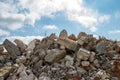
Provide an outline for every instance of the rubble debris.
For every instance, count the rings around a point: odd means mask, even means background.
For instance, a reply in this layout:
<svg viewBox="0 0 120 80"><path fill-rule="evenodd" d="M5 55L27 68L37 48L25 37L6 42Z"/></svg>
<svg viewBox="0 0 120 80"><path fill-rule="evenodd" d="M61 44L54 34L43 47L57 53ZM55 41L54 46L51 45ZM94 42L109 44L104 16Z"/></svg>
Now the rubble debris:
<svg viewBox="0 0 120 80"><path fill-rule="evenodd" d="M77 42L74 41L67 38L65 39L58 38L57 43L64 46L70 50L76 51L77 47L78 47Z"/></svg>
<svg viewBox="0 0 120 80"><path fill-rule="evenodd" d="M66 51L65 50L53 49L48 53L47 54L45 57L45 61L50 62L48 63L52 63L56 62L65 57L66 53Z"/></svg>
<svg viewBox="0 0 120 80"><path fill-rule="evenodd" d="M69 35L68 38L72 40L77 41L77 39L75 35L73 34Z"/></svg>
<svg viewBox="0 0 120 80"><path fill-rule="evenodd" d="M96 47L96 51L100 53L100 54L105 53L107 52L106 48L110 43L106 41L102 41L98 43Z"/></svg>
<svg viewBox="0 0 120 80"><path fill-rule="evenodd" d="M2 45L0 45L0 55L3 53L4 49Z"/></svg>
<svg viewBox="0 0 120 80"><path fill-rule="evenodd" d="M68 36L68 34L66 30L64 28L60 33L59 38L67 38Z"/></svg>
<svg viewBox="0 0 120 80"><path fill-rule="evenodd" d="M8 66L6 66L0 69L0 77L3 77L5 79L10 73L12 69L12 67Z"/></svg>
<svg viewBox="0 0 120 80"><path fill-rule="evenodd" d="M21 40L17 39L15 39L14 41L17 45L17 47L21 50L19 51L24 52L27 47L26 43L25 45Z"/></svg>
<svg viewBox="0 0 120 80"><path fill-rule="evenodd" d="M82 48L81 47L77 53L77 60L88 60L88 59L90 56L90 52L87 50Z"/></svg>
<svg viewBox="0 0 120 80"><path fill-rule="evenodd" d="M107 39L104 37L100 37L97 39L93 37L93 35L82 32L79 33L78 37L77 37L73 34L72 33L69 37L67 32L65 29L60 32L60 34L58 38L53 32L50 36L45 37L41 40L37 39L35 39L28 44L29 45L24 44L21 40L17 39L13 40L16 44L16 45L7 39L3 42L3 45L0 45L0 80L120 80L120 41L116 41ZM7 51L8 52L4 52L4 47Z"/></svg>
<svg viewBox="0 0 120 80"><path fill-rule="evenodd" d="M15 58L16 57L20 55L21 55L21 53L18 48L17 46L7 39L5 39L5 42L4 40L3 45L8 52L9 54L10 52L11 56Z"/></svg>

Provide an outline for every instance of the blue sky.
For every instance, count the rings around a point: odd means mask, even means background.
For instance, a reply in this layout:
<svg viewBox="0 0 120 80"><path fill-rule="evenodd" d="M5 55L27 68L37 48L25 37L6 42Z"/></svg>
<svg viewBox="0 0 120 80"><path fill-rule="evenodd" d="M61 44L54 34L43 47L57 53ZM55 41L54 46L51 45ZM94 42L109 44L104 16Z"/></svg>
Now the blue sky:
<svg viewBox="0 0 120 80"><path fill-rule="evenodd" d="M50 35L50 33L55 33L58 35L62 29L66 29L68 32L68 34L72 34L73 32L76 36L80 32L85 32L89 34L92 34L97 37L98 36L104 36L107 38L115 40L120 40L120 4L119 6L120 0L99 0L101 1L95 0L0 0L0 42L1 42L6 38L12 40L15 38L21 39L22 40L26 43L35 38L39 38L41 39L47 32L47 35Z"/></svg>

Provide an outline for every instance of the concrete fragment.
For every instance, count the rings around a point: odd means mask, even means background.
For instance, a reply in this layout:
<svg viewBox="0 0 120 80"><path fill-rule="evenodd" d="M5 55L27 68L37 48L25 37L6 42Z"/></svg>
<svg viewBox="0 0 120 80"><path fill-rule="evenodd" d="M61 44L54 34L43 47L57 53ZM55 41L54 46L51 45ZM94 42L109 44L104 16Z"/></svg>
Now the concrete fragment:
<svg viewBox="0 0 120 80"><path fill-rule="evenodd" d="M41 61L36 62L34 66L35 69L39 69L42 65L43 64L43 60L39 60Z"/></svg>
<svg viewBox="0 0 120 80"><path fill-rule="evenodd" d="M74 61L73 60L75 59L70 56L68 54L65 58L66 64L65 62L66 67L74 66L73 65Z"/></svg>
<svg viewBox="0 0 120 80"><path fill-rule="evenodd" d="M24 44L21 40L17 39L14 40L14 41L17 45L19 49L20 47L20 51L23 52L24 52L27 47L26 44Z"/></svg>
<svg viewBox="0 0 120 80"><path fill-rule="evenodd" d="M21 56L16 59L16 63L24 63L22 64L26 63L26 57L25 56Z"/></svg>
<svg viewBox="0 0 120 80"><path fill-rule="evenodd" d="M77 42L79 45L83 45L84 43L84 41L80 39L78 39Z"/></svg>
<svg viewBox="0 0 120 80"><path fill-rule="evenodd" d="M66 53L66 51L65 50L53 49L49 52L51 53L47 53L47 55L45 57L45 61L49 63L53 63L56 62L65 57Z"/></svg>
<svg viewBox="0 0 120 80"><path fill-rule="evenodd" d="M96 51L101 54L104 53L106 53L107 52L106 47L106 45L107 47L110 43L106 41L102 41L98 43L96 47Z"/></svg>
<svg viewBox="0 0 120 80"><path fill-rule="evenodd" d="M88 35L84 32L80 32L78 35L78 39L80 39L82 37L86 37Z"/></svg>
<svg viewBox="0 0 120 80"><path fill-rule="evenodd" d="M67 38L68 36L68 34L66 30L64 28L60 33L59 38Z"/></svg>
<svg viewBox="0 0 120 80"><path fill-rule="evenodd" d="M90 65L89 61L82 61L81 64L83 66L89 66Z"/></svg>
<svg viewBox="0 0 120 80"><path fill-rule="evenodd" d="M40 77L39 76L39 80L52 80L48 77L44 76Z"/></svg>
<svg viewBox="0 0 120 80"><path fill-rule="evenodd" d="M88 60L88 59L90 56L90 52L87 50L82 48L81 47L77 53L77 60Z"/></svg>
<svg viewBox="0 0 120 80"><path fill-rule="evenodd" d="M95 53L93 52L91 52L91 54L89 58L89 61L92 62L95 60Z"/></svg>
<svg viewBox="0 0 120 80"><path fill-rule="evenodd" d="M46 51L45 50L41 48L41 49L36 50L34 54L37 55L39 55L40 59L44 59L45 55L46 55Z"/></svg>
<svg viewBox="0 0 120 80"><path fill-rule="evenodd" d="M0 55L3 53L4 49L2 45L0 45Z"/></svg>
<svg viewBox="0 0 120 80"><path fill-rule="evenodd" d="M64 46L70 50L76 51L78 46L76 41L71 40L67 38L65 39L59 38L57 41L57 43Z"/></svg>
<svg viewBox="0 0 120 80"><path fill-rule="evenodd" d="M12 57L16 57L20 55L21 55L21 54L17 46L7 39L5 39L5 42L4 40L3 45L8 52L9 53L10 53Z"/></svg>
<svg viewBox="0 0 120 80"><path fill-rule="evenodd" d="M35 39L31 41L28 45L27 49L25 49L29 52L33 52L34 47L35 49L35 44L37 40L38 39Z"/></svg>
<svg viewBox="0 0 120 80"><path fill-rule="evenodd" d="M6 78L8 76L12 69L12 67L8 66L4 66L6 67L2 67L0 70L0 77Z"/></svg>
<svg viewBox="0 0 120 80"><path fill-rule="evenodd" d="M56 39L56 37L55 33L52 33L49 37L49 39L53 39L52 40Z"/></svg>

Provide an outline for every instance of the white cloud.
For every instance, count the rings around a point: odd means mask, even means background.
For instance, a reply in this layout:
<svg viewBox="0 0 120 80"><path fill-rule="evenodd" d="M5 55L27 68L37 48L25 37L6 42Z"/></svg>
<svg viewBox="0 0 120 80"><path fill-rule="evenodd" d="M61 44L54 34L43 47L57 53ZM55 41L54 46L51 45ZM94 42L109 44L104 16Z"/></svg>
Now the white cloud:
<svg viewBox="0 0 120 80"><path fill-rule="evenodd" d="M35 39L40 39L40 40L44 38L44 36L8 36L10 37L6 37L2 40L5 41L3 40L8 39L12 41L12 42L16 39L20 39L21 40L25 43L27 44L31 41Z"/></svg>
<svg viewBox="0 0 120 80"><path fill-rule="evenodd" d="M104 23L105 21L109 21L109 20L111 16L109 15L104 15L99 17L99 21L100 23Z"/></svg>
<svg viewBox="0 0 120 80"><path fill-rule="evenodd" d="M66 15L70 21L74 21L77 22L86 28L88 28L90 31L95 32L97 29L97 25L104 22L105 21L109 19L107 15L102 15L91 9L84 6L84 4L83 0L70 0L72 1L66 0L19 0L19 2L13 5L12 2L6 3L8 2L0 2L0 8L1 6L0 15L0 24L1 26L5 26L10 29L13 30L21 28L24 24L28 24L34 26L34 25L36 21L37 20L41 19L42 16L46 16L49 17L54 16L53 12L54 13L61 11L59 12L65 12Z"/></svg>
<svg viewBox="0 0 120 80"><path fill-rule="evenodd" d="M9 36L11 34L9 32L4 30L0 29L0 36Z"/></svg>
<svg viewBox="0 0 120 80"><path fill-rule="evenodd" d="M120 34L120 30L112 30L114 31L109 31L109 34Z"/></svg>
<svg viewBox="0 0 120 80"><path fill-rule="evenodd" d="M53 25L47 25L43 26L43 29L48 30L57 30L59 28L57 26Z"/></svg>

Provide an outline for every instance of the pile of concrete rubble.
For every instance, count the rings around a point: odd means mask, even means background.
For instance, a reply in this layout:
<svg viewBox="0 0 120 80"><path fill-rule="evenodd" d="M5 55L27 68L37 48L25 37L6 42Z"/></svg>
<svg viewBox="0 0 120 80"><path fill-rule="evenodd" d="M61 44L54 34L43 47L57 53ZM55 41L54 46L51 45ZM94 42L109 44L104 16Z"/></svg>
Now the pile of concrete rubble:
<svg viewBox="0 0 120 80"><path fill-rule="evenodd" d="M32 41L27 45L19 39L15 39L14 42L9 41L11 40L6 39L0 47L0 80L120 80L120 41L116 41L107 39L104 37L99 37L99 39L97 39L91 35L82 32L81 31L77 37L73 34L72 34L68 36L68 34L66 30L62 30L60 33L59 37L58 37L53 33L49 36L42 39L43 40L35 39ZM4 47L5 48L7 52L4 51Z"/></svg>

